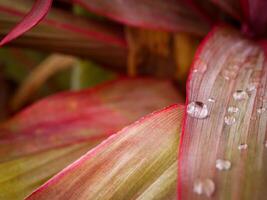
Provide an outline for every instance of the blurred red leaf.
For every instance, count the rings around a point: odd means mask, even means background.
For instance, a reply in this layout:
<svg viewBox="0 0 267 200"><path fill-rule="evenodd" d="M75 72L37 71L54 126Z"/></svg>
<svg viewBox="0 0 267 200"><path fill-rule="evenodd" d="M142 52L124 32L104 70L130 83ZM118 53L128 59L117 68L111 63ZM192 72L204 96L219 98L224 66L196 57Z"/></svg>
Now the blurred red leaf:
<svg viewBox="0 0 267 200"><path fill-rule="evenodd" d="M8 160L15 157L32 153L73 143L102 138L114 133L124 126L144 115L155 110L171 104L177 102L181 101L181 98L169 81L161 81L153 79L123 78L94 88L78 92L66 92L49 97L36 103L15 116L5 123L0 125L0 160Z"/></svg>
<svg viewBox="0 0 267 200"><path fill-rule="evenodd" d="M114 0L74 0L72 1L84 7L90 11L97 13L101 15L109 17L114 20L130 25L146 28L150 28L175 32L181 31L190 33L198 35L203 35L207 32L208 28L207 24L185 6L183 2L179 2L175 0L148 0L142 1L130 0L126 1Z"/></svg>
<svg viewBox="0 0 267 200"><path fill-rule="evenodd" d="M267 11L266 13L267 7L267 1L265 0L241 0L241 3L244 15L247 25L250 30L249 29L248 33L251 34L258 36L262 36L267 34Z"/></svg>
<svg viewBox="0 0 267 200"><path fill-rule="evenodd" d="M19 24L18 24L1 40L0 45L1 46L20 36L21 35L32 28L36 25L45 17L49 10L52 4L52 0L36 0L32 8L29 13L25 16Z"/></svg>

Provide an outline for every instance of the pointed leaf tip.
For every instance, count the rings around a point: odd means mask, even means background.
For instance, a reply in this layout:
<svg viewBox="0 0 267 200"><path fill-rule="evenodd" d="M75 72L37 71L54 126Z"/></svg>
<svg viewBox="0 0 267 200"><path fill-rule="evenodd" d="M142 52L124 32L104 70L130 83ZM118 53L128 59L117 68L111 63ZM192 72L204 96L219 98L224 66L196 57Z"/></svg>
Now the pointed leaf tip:
<svg viewBox="0 0 267 200"><path fill-rule="evenodd" d="M15 39L38 24L46 15L48 12L52 4L52 1L54 0L36 0L32 8L28 14L23 18L21 22L14 27L1 41L0 44L0 46L2 46L11 41Z"/></svg>
<svg viewBox="0 0 267 200"><path fill-rule="evenodd" d="M41 199L50 199L59 200L67 199L71 200L82 199L92 200L101 199L141 199L151 198L157 193L156 199L165 200L171 196L175 196L175 185L176 173L177 151L180 129L183 113L183 106L174 105L160 111L153 113L115 134L93 149L71 165L66 168L60 173L51 179L28 197L27 200Z"/></svg>

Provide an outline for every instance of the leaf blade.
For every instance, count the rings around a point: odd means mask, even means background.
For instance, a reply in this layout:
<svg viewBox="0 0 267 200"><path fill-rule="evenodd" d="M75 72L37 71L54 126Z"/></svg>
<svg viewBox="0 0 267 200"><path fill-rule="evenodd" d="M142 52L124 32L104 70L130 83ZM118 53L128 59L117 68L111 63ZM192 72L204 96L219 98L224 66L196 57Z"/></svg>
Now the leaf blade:
<svg viewBox="0 0 267 200"><path fill-rule="evenodd" d="M266 62L263 51L255 44L242 37L238 32L230 28L222 27L217 27L207 37L199 49L195 58L194 69L200 70L197 74L192 71L191 76L187 84L188 94L187 104L193 101L198 101L203 102L208 105L209 113L209 117L203 120L197 119L186 115L184 130L181 139L179 158L179 166L178 185L179 197L183 199L206 199L206 195L199 195L193 192L194 183L198 180L211 179L214 181L216 187L215 192L212 196L213 199L264 199L266 195L264 187L266 184L266 171L264 165L266 162L266 151L264 151L264 141L266 129L266 114L259 115L256 110L261 106L266 107L266 102L261 101L261 97L265 98L266 88ZM258 83L262 86L250 93L248 99L240 102L233 98L233 93L238 90L248 91L249 85L254 82ZM223 172L216 169L216 159L224 159L229 160L232 164L231 169ZM226 109L230 106L235 106L239 108L239 113L235 115L231 115ZM235 117L235 122L232 126L225 123L225 116L231 116ZM238 146L243 143L248 144L248 149L240 152ZM208 103L208 98L214 98L216 102L212 104ZM201 71L206 66L208 68L201 73Z"/></svg>
<svg viewBox="0 0 267 200"><path fill-rule="evenodd" d="M66 198L71 199L83 198L92 199L104 199L108 198L121 199L137 197L152 183L154 179L167 169L175 162L176 158L179 127L182 115L181 108L175 105L148 116L142 119L108 139L64 170L59 174L41 187L26 199L46 199L50 197L54 199L62 199ZM147 178L145 182L136 175L153 177L155 178ZM160 166L161 170L152 167L156 165ZM147 134L150 136L150 140L146 140ZM140 158L140 151L143 153ZM132 168L133 165L137 168ZM79 184L79 187L74 186ZM73 176L76 177L74 181ZM153 127L157 127L155 130Z"/></svg>
<svg viewBox="0 0 267 200"><path fill-rule="evenodd" d="M207 30L208 26L205 22L201 20L183 4L183 2L170 1L166 2L161 0L151 1L143 1L138 3L135 1L129 1L121 3L121 2L117 0L109 1L104 0L100 1L76 0L74 2L82 6L90 11L97 13L101 15L109 17L114 20L127 24L140 27L147 28L162 30L173 32L181 31L190 33L198 35L203 35Z"/></svg>
<svg viewBox="0 0 267 200"><path fill-rule="evenodd" d="M52 4L52 0L36 0L32 8L27 15L23 18L21 22L14 27L8 34L8 35L3 38L0 42L0 46L2 46L18 37L35 26L45 17L49 10Z"/></svg>
<svg viewBox="0 0 267 200"><path fill-rule="evenodd" d="M52 96L40 101L17 115L5 123L0 124L0 160L8 160L23 155L30 154L44 150L88 140L92 141L100 139L116 132L117 130L147 113L160 108L179 101L180 97L169 81L159 81L154 79L130 78L122 78L102 85L95 88L78 92L67 92Z"/></svg>

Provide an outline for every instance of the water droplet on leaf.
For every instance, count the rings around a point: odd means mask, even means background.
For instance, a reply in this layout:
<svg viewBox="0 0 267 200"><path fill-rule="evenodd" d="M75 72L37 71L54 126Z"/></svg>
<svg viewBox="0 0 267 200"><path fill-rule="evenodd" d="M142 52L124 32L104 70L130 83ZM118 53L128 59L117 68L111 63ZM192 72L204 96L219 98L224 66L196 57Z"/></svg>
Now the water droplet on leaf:
<svg viewBox="0 0 267 200"><path fill-rule="evenodd" d="M211 98L209 98L208 101L214 103L215 101L215 99Z"/></svg>
<svg viewBox="0 0 267 200"><path fill-rule="evenodd" d="M239 108L237 107L232 106L228 107L228 110L226 110L230 113L238 113L239 112Z"/></svg>
<svg viewBox="0 0 267 200"><path fill-rule="evenodd" d="M250 83L247 88L247 89L248 92L252 92L257 90L257 85L259 84L254 83Z"/></svg>
<svg viewBox="0 0 267 200"><path fill-rule="evenodd" d="M194 69L198 71L197 72L203 73L207 70L208 66L208 64L202 60L200 59L199 59L195 61L194 65L196 68Z"/></svg>
<svg viewBox="0 0 267 200"><path fill-rule="evenodd" d="M243 100L248 99L249 96L248 95L246 91L242 90L237 90L237 91L233 93L233 98L236 100Z"/></svg>
<svg viewBox="0 0 267 200"><path fill-rule="evenodd" d="M265 112L266 110L266 108L262 107L263 108L258 108L257 111L258 114L261 114Z"/></svg>
<svg viewBox="0 0 267 200"><path fill-rule="evenodd" d="M218 159L217 161L216 159L216 168L220 170L229 170L231 167L231 162L227 160Z"/></svg>
<svg viewBox="0 0 267 200"><path fill-rule="evenodd" d="M193 102L192 101L189 105L188 103L187 109L187 113L192 117L202 119L206 118L208 115L208 111L207 107L204 103L197 101Z"/></svg>
<svg viewBox="0 0 267 200"><path fill-rule="evenodd" d="M193 190L196 194L202 195L203 194L209 197L211 197L215 190L215 186L214 182L210 179L206 179L202 180L199 180L195 181L194 185Z"/></svg>
<svg viewBox="0 0 267 200"><path fill-rule="evenodd" d="M233 116L225 116L224 120L227 125L233 125L236 121L235 117Z"/></svg>
<svg viewBox="0 0 267 200"><path fill-rule="evenodd" d="M240 150L246 150L248 147L248 145L244 143L243 143L239 145L238 148Z"/></svg>

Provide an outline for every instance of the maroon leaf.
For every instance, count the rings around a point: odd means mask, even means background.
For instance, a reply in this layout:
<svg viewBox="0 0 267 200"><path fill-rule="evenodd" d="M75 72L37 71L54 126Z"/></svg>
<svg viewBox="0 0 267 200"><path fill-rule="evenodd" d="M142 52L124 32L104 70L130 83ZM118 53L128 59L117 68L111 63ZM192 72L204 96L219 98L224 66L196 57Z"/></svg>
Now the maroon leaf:
<svg viewBox="0 0 267 200"><path fill-rule="evenodd" d="M21 22L12 29L8 34L8 35L3 38L0 43L0 46L3 46L5 44L18 37L35 26L36 25L45 17L48 12L50 7L51 7L52 1L53 0L36 0L32 8L28 14L23 18Z"/></svg>
<svg viewBox="0 0 267 200"><path fill-rule="evenodd" d="M175 0L148 0L142 1L130 0L126 1L114 0L74 0L74 2L86 8L90 11L109 17L117 21L127 24L140 27L156 29L164 30L169 31L181 31L188 32L193 34L202 35L206 33L208 29L207 24L196 15L187 8L182 2L178 2Z"/></svg>
<svg viewBox="0 0 267 200"><path fill-rule="evenodd" d="M236 19L241 20L242 18L240 2L240 0L211 0L212 2L222 8L222 10L226 11L228 13L233 17Z"/></svg>
<svg viewBox="0 0 267 200"><path fill-rule="evenodd" d="M253 34L257 36L262 36L267 33L267 11L266 13L267 7L267 1L263 0L241 0L241 3L245 19L247 24L244 26L249 26L244 29L248 34Z"/></svg>

